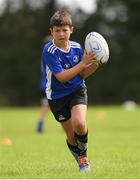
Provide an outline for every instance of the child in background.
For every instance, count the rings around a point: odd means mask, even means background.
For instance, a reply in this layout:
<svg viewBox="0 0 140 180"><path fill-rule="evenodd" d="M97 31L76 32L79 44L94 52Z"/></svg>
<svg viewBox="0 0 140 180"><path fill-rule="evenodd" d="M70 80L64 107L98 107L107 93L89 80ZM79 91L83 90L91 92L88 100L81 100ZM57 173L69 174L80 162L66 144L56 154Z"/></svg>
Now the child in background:
<svg viewBox="0 0 140 180"><path fill-rule="evenodd" d="M41 113L40 117L38 121L37 128L37 132L41 133L44 132L44 126L46 125L44 125L49 109L48 99L47 99L45 91L46 89L46 79L45 74L43 70L43 66L41 62L41 77L40 86L42 98L41 99ZM47 35L47 37L46 35L43 42L46 43L50 42L52 40L52 36L51 35Z"/></svg>

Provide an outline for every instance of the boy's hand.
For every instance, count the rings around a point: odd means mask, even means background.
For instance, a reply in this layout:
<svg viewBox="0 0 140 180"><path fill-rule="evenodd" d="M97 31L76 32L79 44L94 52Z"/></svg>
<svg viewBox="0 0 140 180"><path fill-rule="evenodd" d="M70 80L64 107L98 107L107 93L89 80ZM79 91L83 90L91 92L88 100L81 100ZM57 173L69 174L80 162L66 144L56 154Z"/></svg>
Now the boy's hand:
<svg viewBox="0 0 140 180"><path fill-rule="evenodd" d="M83 58L82 61L85 65L86 66L87 66L94 63L95 60L94 59L95 53L92 51L88 53L84 50Z"/></svg>

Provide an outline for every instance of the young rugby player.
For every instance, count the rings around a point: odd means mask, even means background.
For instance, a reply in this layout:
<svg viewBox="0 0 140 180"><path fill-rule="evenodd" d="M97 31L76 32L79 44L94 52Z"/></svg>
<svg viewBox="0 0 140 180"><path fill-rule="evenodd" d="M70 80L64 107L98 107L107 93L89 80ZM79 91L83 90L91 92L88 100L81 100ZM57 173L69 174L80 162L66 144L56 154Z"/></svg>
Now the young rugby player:
<svg viewBox="0 0 140 180"><path fill-rule="evenodd" d="M49 103L50 108L55 118L61 125L63 127L66 134L67 138L66 142L68 147L75 158L78 164L80 171L88 172L91 170L87 155L88 134L88 130L86 122L87 102L87 91L84 79L97 70L98 65L94 63L94 52L86 53L88 52L83 51L79 43L69 40L70 36L73 32L72 20L70 14L66 11L56 11L50 20L50 30L53 37L53 41L46 44L43 49L42 58L44 70L46 74L46 82L47 80L46 89L46 93Z"/></svg>

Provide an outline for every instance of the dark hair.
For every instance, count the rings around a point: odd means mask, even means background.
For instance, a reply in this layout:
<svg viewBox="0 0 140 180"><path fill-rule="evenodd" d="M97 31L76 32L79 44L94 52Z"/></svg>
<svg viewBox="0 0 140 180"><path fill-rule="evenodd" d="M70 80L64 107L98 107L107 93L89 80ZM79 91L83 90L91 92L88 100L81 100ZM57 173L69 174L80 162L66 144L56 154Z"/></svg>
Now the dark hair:
<svg viewBox="0 0 140 180"><path fill-rule="evenodd" d="M71 16L67 11L61 10L63 11L56 11L52 17L51 16L50 23L50 27L53 28L53 26L63 26L70 25L68 26L72 27L72 21Z"/></svg>

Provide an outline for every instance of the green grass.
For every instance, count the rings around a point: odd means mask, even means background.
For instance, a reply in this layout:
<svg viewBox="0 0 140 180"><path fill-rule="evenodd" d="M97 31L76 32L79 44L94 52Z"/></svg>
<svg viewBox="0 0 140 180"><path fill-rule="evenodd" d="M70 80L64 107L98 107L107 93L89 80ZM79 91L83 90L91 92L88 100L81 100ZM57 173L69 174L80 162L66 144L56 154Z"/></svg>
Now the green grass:
<svg viewBox="0 0 140 180"><path fill-rule="evenodd" d="M93 171L89 173L80 173L75 161L67 148L65 141L65 135L62 129L54 119L51 113L49 113L48 120L45 125L46 130L44 134L37 134L35 130L38 117L40 112L40 108L0 108L0 142L5 138L9 138L12 142L12 145L6 145L0 144L0 178L19 179L33 179L37 178L44 179L80 179L84 178L100 179L140 179L140 106L134 111L127 111L118 106L98 106L96 107L89 107L87 116L89 129L89 148L88 153Z"/></svg>

